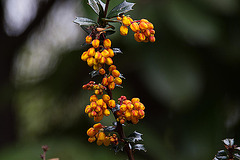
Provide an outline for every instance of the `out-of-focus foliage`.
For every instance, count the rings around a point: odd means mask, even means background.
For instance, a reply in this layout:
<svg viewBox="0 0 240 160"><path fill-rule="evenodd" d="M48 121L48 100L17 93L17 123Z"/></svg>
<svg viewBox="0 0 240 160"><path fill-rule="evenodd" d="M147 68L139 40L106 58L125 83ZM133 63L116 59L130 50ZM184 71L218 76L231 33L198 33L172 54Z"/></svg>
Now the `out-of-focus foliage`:
<svg viewBox="0 0 240 160"><path fill-rule="evenodd" d="M118 54L114 61L127 79L123 84L124 90L118 88L114 93L115 99L123 94L129 97L139 97L146 107L146 115L145 120L134 127L126 127L126 134L136 130L143 133L144 144L147 152L137 152L134 154L146 159L158 160L173 159L183 160L188 159L200 160L212 159L218 150L222 148L221 140L227 137L235 137L236 144L240 144L240 100L240 79L238 75L240 71L240 23L239 6L240 0L205 0L183 1L175 0L168 1L158 0L133 0L128 2L136 3L130 15L135 19L146 17L154 24L156 32L156 42L153 44L137 43L130 34L124 38L117 33L111 36L113 47L121 48L122 54ZM81 32L81 28L72 22L75 16L94 18L98 17L84 1L71 0L67 2L57 1L41 26L33 31L15 54L11 80L14 84L14 93L0 89L2 97L11 97L16 115L17 140L14 144L0 150L0 159L14 160L19 159L37 159L41 153L41 145L46 144L50 147L49 158L56 157L63 159L122 159L127 158L120 154L115 155L103 148L87 143L86 129L93 123L84 113L84 108L88 101L89 94L81 90L81 86L89 81L91 69L80 60L80 56L86 48L81 46L84 40L85 33ZM105 118L102 124L110 125L113 119ZM120 1L110 0L110 8L117 5ZM13 12L12 8L7 12ZM10 21L9 17L6 21Z"/></svg>

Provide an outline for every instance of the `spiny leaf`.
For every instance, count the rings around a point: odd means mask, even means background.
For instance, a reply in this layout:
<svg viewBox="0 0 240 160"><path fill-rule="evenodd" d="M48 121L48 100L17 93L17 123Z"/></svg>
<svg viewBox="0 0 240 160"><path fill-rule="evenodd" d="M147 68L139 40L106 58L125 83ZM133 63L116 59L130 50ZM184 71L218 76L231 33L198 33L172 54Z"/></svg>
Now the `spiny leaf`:
<svg viewBox="0 0 240 160"><path fill-rule="evenodd" d="M141 151L142 149L145 153L147 151L144 146L144 144L136 144L133 146L133 150L137 150Z"/></svg>
<svg viewBox="0 0 240 160"><path fill-rule="evenodd" d="M126 2L126 0L123 1L123 2L113 8L109 13L107 17L107 18L111 18L116 17L121 14L123 14L134 9L131 8L136 4L134 3Z"/></svg>
<svg viewBox="0 0 240 160"><path fill-rule="evenodd" d="M115 152L116 153L120 151L123 151L124 147L124 143L122 143L120 142L119 144L112 147L112 148Z"/></svg>
<svg viewBox="0 0 240 160"><path fill-rule="evenodd" d="M93 71L89 73L91 77L92 78L98 75L99 75L99 71L94 71L96 70Z"/></svg>
<svg viewBox="0 0 240 160"><path fill-rule="evenodd" d="M135 143L135 141L143 141L142 137L140 136L144 135L136 131L133 132L133 133L129 135L126 139L128 142L131 142Z"/></svg>
<svg viewBox="0 0 240 160"><path fill-rule="evenodd" d="M116 87L123 88L123 86L116 84Z"/></svg>
<svg viewBox="0 0 240 160"><path fill-rule="evenodd" d="M73 22L80 25L81 26L88 26L97 25L97 23L93 20L87 18L81 17L76 17L76 18Z"/></svg>
<svg viewBox="0 0 240 160"><path fill-rule="evenodd" d="M112 111L113 113L120 110L120 106L121 105L117 104L116 105L113 109L112 107Z"/></svg>
<svg viewBox="0 0 240 160"><path fill-rule="evenodd" d="M233 146L234 144L234 139L230 139L226 138L227 139L221 140L223 141L225 145L229 146Z"/></svg>
<svg viewBox="0 0 240 160"><path fill-rule="evenodd" d="M116 128L116 126L108 126L104 128L104 132L113 132Z"/></svg>
<svg viewBox="0 0 240 160"><path fill-rule="evenodd" d="M240 159L240 155L237 153L235 153L234 156L235 158Z"/></svg>
<svg viewBox="0 0 240 160"><path fill-rule="evenodd" d="M123 52L119 49L121 48L114 48L112 49L115 54L115 55L121 53L122 55Z"/></svg>
<svg viewBox="0 0 240 160"><path fill-rule="evenodd" d="M218 151L218 152L214 158L214 160L227 160L227 152L226 154L225 150L222 150Z"/></svg>
<svg viewBox="0 0 240 160"><path fill-rule="evenodd" d="M105 7L105 3L104 3L100 0L88 0L88 3L92 8L95 12L95 13L99 15L99 14L101 10L104 11ZM100 10L99 8L100 6Z"/></svg>

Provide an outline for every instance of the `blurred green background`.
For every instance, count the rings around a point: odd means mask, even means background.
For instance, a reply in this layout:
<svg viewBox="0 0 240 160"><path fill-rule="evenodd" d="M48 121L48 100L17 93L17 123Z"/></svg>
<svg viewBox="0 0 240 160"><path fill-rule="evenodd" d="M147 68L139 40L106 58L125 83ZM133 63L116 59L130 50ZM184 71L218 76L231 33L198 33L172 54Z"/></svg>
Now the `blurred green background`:
<svg viewBox="0 0 240 160"><path fill-rule="evenodd" d="M118 33L109 37L112 41L113 47L120 47L124 54L114 56L114 62L127 79L123 83L124 89L117 88L113 92L115 100L122 95L129 97L139 97L146 107L146 116L138 125L125 127L126 135L136 130L143 133L144 142L147 152L135 151L136 159L161 160L205 160L213 158L217 151L224 148L221 140L225 138L235 138L236 144L240 144L240 50L240 25L239 0L168 0L130 0L136 3L134 10L129 13L133 19L146 18L154 24L156 32L156 43L139 43L134 40L132 32L124 37ZM91 92L81 90L82 85L89 81L91 69L86 63L80 60L80 56L88 47L81 47L86 35L79 26L73 23L76 16L86 17L96 19L96 15L87 4L87 0L2 0L0 4L0 47L1 51L0 58L0 159L9 160L23 159L27 160L40 159L41 146L47 144L51 148L47 154L48 158L58 157L62 160L97 159L121 160L127 158L124 153L115 154L109 148L88 143L86 130L95 123L84 112L84 108L88 103ZM104 118L103 122L106 126L111 124L113 118ZM110 9L122 1L110 0ZM116 30L120 30L118 24Z"/></svg>

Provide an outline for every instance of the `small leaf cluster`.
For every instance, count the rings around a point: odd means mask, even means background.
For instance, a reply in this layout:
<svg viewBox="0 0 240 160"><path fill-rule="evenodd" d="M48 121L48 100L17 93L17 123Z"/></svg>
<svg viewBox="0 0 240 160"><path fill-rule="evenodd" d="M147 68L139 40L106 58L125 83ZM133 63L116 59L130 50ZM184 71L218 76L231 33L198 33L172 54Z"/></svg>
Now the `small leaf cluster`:
<svg viewBox="0 0 240 160"><path fill-rule="evenodd" d="M218 151L213 160L239 160L240 158L240 153L239 155L240 147L238 147L238 146L234 144L234 139L232 139L226 138L228 139L224 139L223 141L225 148L225 150L222 150Z"/></svg>

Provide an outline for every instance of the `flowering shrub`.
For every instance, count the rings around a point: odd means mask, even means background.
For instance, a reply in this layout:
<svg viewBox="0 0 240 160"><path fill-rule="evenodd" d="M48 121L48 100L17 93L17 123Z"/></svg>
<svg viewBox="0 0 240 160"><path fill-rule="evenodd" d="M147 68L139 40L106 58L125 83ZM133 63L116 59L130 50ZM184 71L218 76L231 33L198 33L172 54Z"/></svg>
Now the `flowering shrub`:
<svg viewBox="0 0 240 160"><path fill-rule="evenodd" d="M124 149L127 153L130 160L134 159L133 150L145 150L143 144L134 144L141 140L142 134L135 131L127 137L122 129L125 124L137 124L145 115L145 107L143 103L141 103L139 98L128 99L124 96L121 96L117 101L113 99L112 92L116 87L121 87L124 77L114 64L113 58L119 53L122 53L120 49L112 47L112 43L108 36L115 33L115 28L111 23L116 23L120 24L120 35L127 36L129 27L134 33L134 39L138 42L155 42L155 33L153 24L146 19L134 20L128 15L123 15L132 9L134 3L124 1L115 7L108 13L109 0L106 0L106 4L99 0L88 0L89 4L98 15L98 19L97 22L88 18L78 17L73 21L80 25L82 29L88 33L85 39L85 45L89 45L89 49L82 53L81 59L86 62L88 66L94 68L91 73L92 78L96 76L101 76L102 80L98 83L91 81L84 85L83 84L83 89L93 91L93 95L89 98L89 103L85 108L85 113L96 122L100 122L103 118L109 116L112 112L117 122L113 122L113 126L106 126L100 123L97 123L87 130L88 140L91 144L96 141L97 145L103 145L107 146L111 145L115 152Z"/></svg>

